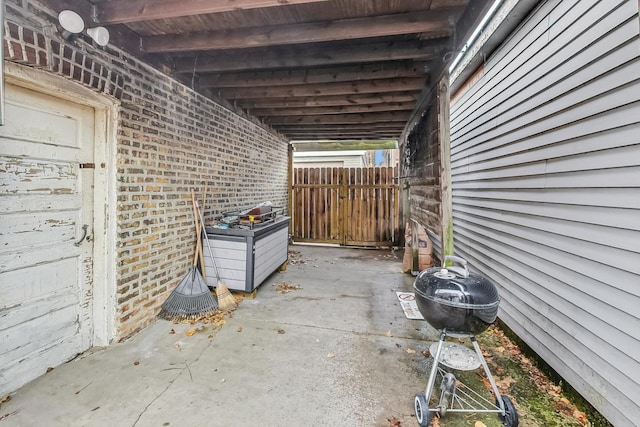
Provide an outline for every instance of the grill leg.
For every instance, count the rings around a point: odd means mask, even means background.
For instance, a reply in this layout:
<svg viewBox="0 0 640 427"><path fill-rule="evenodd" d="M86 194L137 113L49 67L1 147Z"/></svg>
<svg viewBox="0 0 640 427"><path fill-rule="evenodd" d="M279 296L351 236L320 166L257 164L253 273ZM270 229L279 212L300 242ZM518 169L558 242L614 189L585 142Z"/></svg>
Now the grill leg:
<svg viewBox="0 0 640 427"><path fill-rule="evenodd" d="M471 336L471 340L478 357L482 365L486 375L489 381L496 399L498 406L501 412L503 417L505 413L505 407L499 391L491 373L485 360L483 356L480 348L476 340L475 336Z"/></svg>
<svg viewBox="0 0 640 427"><path fill-rule="evenodd" d="M434 358L429 377L425 393L426 399L428 404L433 388L435 381L438 369L439 361L443 345L446 335L446 330L443 330L440 335L440 337L436 352L436 354L431 356Z"/></svg>

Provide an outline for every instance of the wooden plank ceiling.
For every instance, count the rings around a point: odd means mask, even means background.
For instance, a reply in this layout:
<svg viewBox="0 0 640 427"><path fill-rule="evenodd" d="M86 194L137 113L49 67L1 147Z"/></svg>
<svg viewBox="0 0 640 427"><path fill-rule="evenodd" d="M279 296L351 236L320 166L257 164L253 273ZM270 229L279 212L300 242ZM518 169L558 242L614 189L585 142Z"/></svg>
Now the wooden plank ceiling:
<svg viewBox="0 0 640 427"><path fill-rule="evenodd" d="M110 0L44 0L56 12L69 8L81 14L88 26L104 25L111 31L111 43L161 67L208 96L221 98L255 116L292 140L319 140L398 139L410 119L419 115L427 93L485 12L489 0Z"/></svg>

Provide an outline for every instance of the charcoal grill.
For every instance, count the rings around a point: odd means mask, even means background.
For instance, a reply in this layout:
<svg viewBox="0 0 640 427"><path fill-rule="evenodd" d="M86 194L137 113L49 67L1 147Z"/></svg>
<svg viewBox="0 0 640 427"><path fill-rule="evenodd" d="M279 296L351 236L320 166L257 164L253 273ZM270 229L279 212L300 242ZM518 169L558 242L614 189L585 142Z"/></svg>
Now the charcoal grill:
<svg viewBox="0 0 640 427"><path fill-rule="evenodd" d="M443 416L448 412L496 413L506 427L518 427L518 417L514 405L508 396L501 395L476 340L475 336L485 331L496 319L500 300L497 290L489 280L478 274L468 271L466 259L447 255L442 266L421 271L413 284L418 309L429 324L440 331L439 341L430 347L431 359L431 367L425 393L417 393L414 402L416 418L421 427L429 427L431 414L436 412ZM458 380L452 370L474 370L482 366L496 401L491 401ZM436 380L440 380L440 399L434 407L428 407ZM447 336L459 338L470 338L473 349L459 343L446 341Z"/></svg>

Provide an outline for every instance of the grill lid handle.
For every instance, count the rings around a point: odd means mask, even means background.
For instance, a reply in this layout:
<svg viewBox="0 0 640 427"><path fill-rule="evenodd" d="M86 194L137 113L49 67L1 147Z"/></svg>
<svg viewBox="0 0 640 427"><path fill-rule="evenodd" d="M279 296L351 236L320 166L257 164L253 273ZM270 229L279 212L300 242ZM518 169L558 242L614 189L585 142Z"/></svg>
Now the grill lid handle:
<svg viewBox="0 0 640 427"><path fill-rule="evenodd" d="M447 269L461 275L465 278L469 277L469 273L466 260L460 257L455 256L451 255L446 255L444 258L443 268L447 268ZM449 260L452 264L451 266L447 267L447 263ZM454 265L456 264L461 265L462 268Z"/></svg>

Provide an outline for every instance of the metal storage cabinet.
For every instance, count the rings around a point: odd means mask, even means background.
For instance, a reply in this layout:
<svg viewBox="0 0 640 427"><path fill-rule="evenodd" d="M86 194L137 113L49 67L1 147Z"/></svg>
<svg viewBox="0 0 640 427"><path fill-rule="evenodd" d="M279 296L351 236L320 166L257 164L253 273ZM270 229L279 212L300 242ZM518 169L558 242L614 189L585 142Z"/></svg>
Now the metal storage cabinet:
<svg viewBox="0 0 640 427"><path fill-rule="evenodd" d="M274 271L288 260L288 230L290 217L277 217L273 222L257 226L253 229L238 228L222 229L211 227L205 227L207 235L203 237L203 247L206 277L207 285L213 287L217 285L217 279L205 237L211 247L220 281L231 290L250 292L256 288Z"/></svg>

